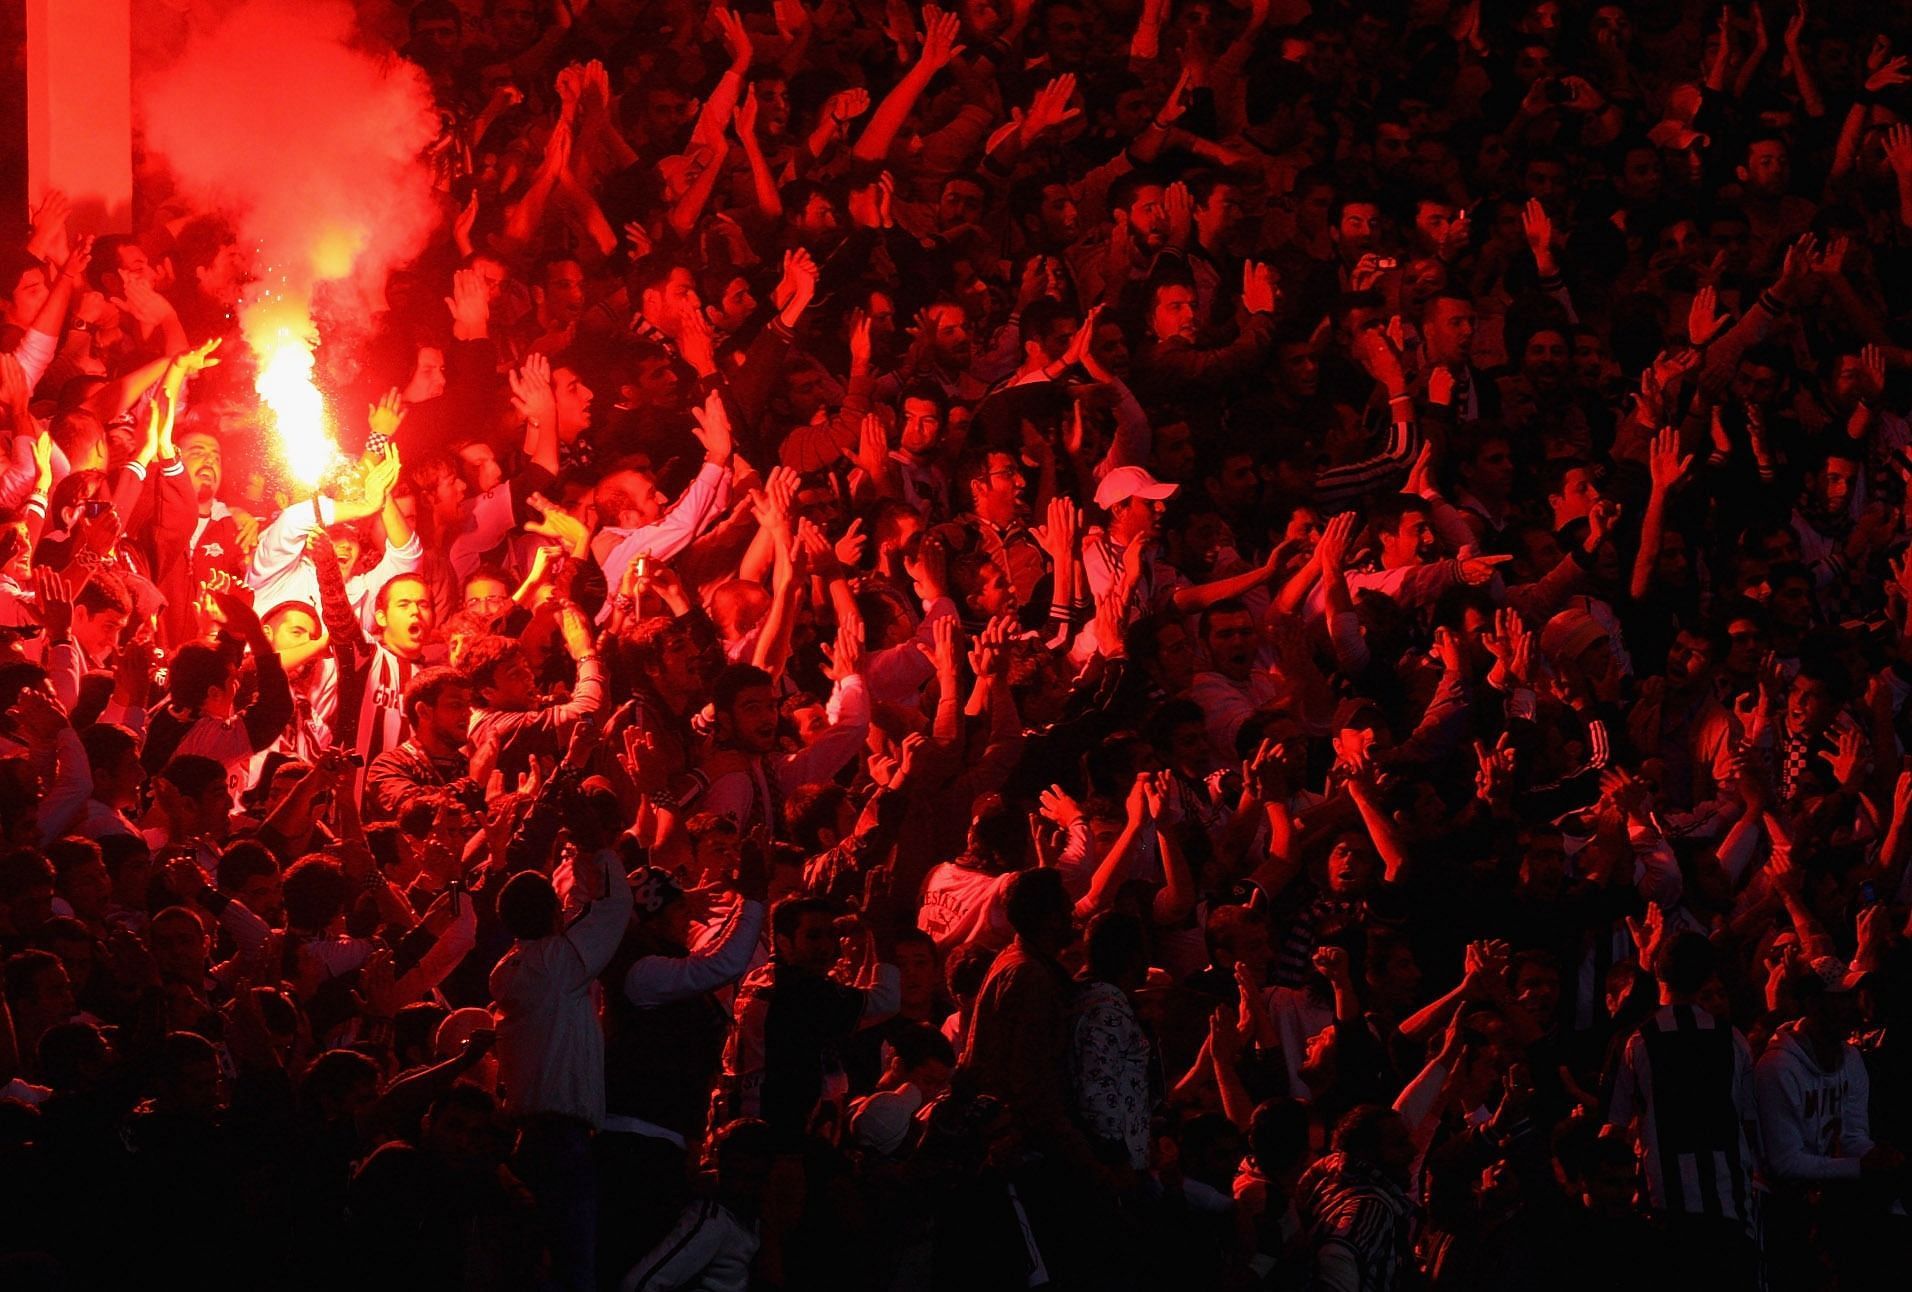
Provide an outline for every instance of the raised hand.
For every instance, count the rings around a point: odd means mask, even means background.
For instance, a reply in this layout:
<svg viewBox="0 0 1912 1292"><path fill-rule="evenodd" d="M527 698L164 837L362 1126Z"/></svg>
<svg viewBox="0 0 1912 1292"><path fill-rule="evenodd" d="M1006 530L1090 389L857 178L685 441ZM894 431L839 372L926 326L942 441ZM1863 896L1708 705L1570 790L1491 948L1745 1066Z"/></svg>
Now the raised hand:
<svg viewBox="0 0 1912 1292"><path fill-rule="evenodd" d="M1384 330L1379 327L1368 327L1357 334L1351 347L1353 355L1368 374L1392 396L1404 393L1406 389L1406 378L1400 355Z"/></svg>
<svg viewBox="0 0 1912 1292"><path fill-rule="evenodd" d="M1028 109L1022 116L1019 127L1022 142L1025 147L1033 143L1043 134L1080 115L1080 109L1069 106L1076 92L1077 78L1073 73L1066 73L1051 80L1037 90Z"/></svg>
<svg viewBox="0 0 1912 1292"><path fill-rule="evenodd" d="M400 475L402 464L399 453L395 446L388 446L380 453L372 456L363 476L363 489L367 506L373 510L383 506Z"/></svg>
<svg viewBox="0 0 1912 1292"><path fill-rule="evenodd" d="M748 86L733 110L731 124L740 141L747 145L755 139L759 110L754 83Z"/></svg>
<svg viewBox="0 0 1912 1292"><path fill-rule="evenodd" d="M526 523L523 528L527 532L558 540L572 556L581 556L588 548L590 532L580 521L542 495L533 492L526 500L526 505L539 513L539 519Z"/></svg>
<svg viewBox="0 0 1912 1292"><path fill-rule="evenodd" d="M1250 314L1265 315L1273 313L1279 296L1279 290L1274 270L1271 265L1250 261L1245 263L1241 298L1243 307Z"/></svg>
<svg viewBox="0 0 1912 1292"><path fill-rule="evenodd" d="M36 604L42 629L49 643L64 641L69 635L73 611L73 596L77 594L78 588L70 588L64 577L47 565L35 569Z"/></svg>
<svg viewBox="0 0 1912 1292"><path fill-rule="evenodd" d="M922 12L925 30L918 65L932 74L941 70L963 52L965 47L958 43L961 23L959 15L954 12L946 12L934 5L926 5Z"/></svg>
<svg viewBox="0 0 1912 1292"><path fill-rule="evenodd" d="M1622 509L1620 503L1612 499L1602 498L1594 503L1588 513L1588 533L1584 545L1586 552L1595 552L1605 541L1619 521Z"/></svg>
<svg viewBox="0 0 1912 1292"><path fill-rule="evenodd" d="M840 566L853 570L859 565L868 540L862 529L862 518L855 518L832 545L832 553Z"/></svg>
<svg viewBox="0 0 1912 1292"><path fill-rule="evenodd" d="M1656 434L1649 454L1649 466L1652 491L1662 498L1681 482L1693 465L1694 456L1680 454L1679 432L1675 428L1665 427Z"/></svg>
<svg viewBox="0 0 1912 1292"><path fill-rule="evenodd" d="M170 380L175 373L181 386L187 380L212 367L219 366L220 360L214 356L224 338L213 337L199 346L183 352L175 357L168 375Z"/></svg>
<svg viewBox="0 0 1912 1292"><path fill-rule="evenodd" d="M727 409L720 394L713 390L708 396L702 408L693 408L692 413L695 423L694 432L706 450L706 462L727 466L733 453L733 435Z"/></svg>
<svg viewBox="0 0 1912 1292"><path fill-rule="evenodd" d="M536 426L550 426L555 433L556 419L556 404L549 361L542 353L534 352L528 355L519 369L507 372L511 403L517 414L527 422Z"/></svg>
<svg viewBox="0 0 1912 1292"><path fill-rule="evenodd" d="M1516 765L1516 756L1509 736L1504 733L1491 751L1480 741L1475 741L1474 746L1478 767L1475 784L1477 797L1492 808L1500 808L1508 802L1513 785L1513 777Z"/></svg>
<svg viewBox="0 0 1912 1292"><path fill-rule="evenodd" d="M1717 291L1712 285L1702 287L1695 293L1689 306L1687 321L1688 340L1692 346L1702 347L1709 343L1720 331L1726 323L1726 318L1717 309Z"/></svg>
<svg viewBox="0 0 1912 1292"><path fill-rule="evenodd" d="M454 338L464 340L482 339L487 335L489 316L489 291L482 275L476 269L461 269L454 272L452 282L452 294L444 299L452 319Z"/></svg>
<svg viewBox="0 0 1912 1292"><path fill-rule="evenodd" d="M1050 500L1045 524L1034 528L1032 532L1038 544L1057 567L1075 559L1082 517L1080 510L1072 499L1058 495Z"/></svg>
<svg viewBox="0 0 1912 1292"><path fill-rule="evenodd" d="M859 87L835 92L826 101L825 110L829 118L840 129L846 129L848 124L867 112L871 101L867 89Z"/></svg>
<svg viewBox="0 0 1912 1292"><path fill-rule="evenodd" d="M733 70L748 70L753 54L753 45L747 29L742 21L730 10L720 7L712 10L712 17L719 27L721 39L731 56Z"/></svg>
<svg viewBox="0 0 1912 1292"><path fill-rule="evenodd" d="M1838 783L1843 788L1851 788L1859 774L1864 761L1864 739L1857 729L1845 729L1838 732L1836 738L1836 748L1832 751L1820 751L1818 756L1829 764Z"/></svg>
<svg viewBox="0 0 1912 1292"><path fill-rule="evenodd" d="M1042 791L1038 801L1040 815L1054 823L1058 828L1066 831L1083 818L1084 814L1078 802L1059 785L1052 785L1049 789Z"/></svg>
<svg viewBox="0 0 1912 1292"><path fill-rule="evenodd" d="M371 434L389 441L395 437L406 416L399 391L394 387L368 409L368 424Z"/></svg>
<svg viewBox="0 0 1912 1292"><path fill-rule="evenodd" d="M1907 73L1908 56L1898 55L1885 60L1868 77L1865 83L1865 90L1874 94L1903 84L1912 83L1912 76Z"/></svg>
<svg viewBox="0 0 1912 1292"><path fill-rule="evenodd" d="M863 655L863 645L861 625L846 623L839 627L834 647L820 642L819 647L826 660L825 676L836 682L844 681L860 672Z"/></svg>
<svg viewBox="0 0 1912 1292"><path fill-rule="evenodd" d="M1897 178L1903 181L1912 178L1912 125L1902 123L1891 126L1887 131L1883 143L1885 159Z"/></svg>
<svg viewBox="0 0 1912 1292"><path fill-rule="evenodd" d="M791 315L800 315L814 298L820 272L806 249L798 247L785 252L783 263L783 274L773 293L773 300L781 307L788 323Z"/></svg>
<svg viewBox="0 0 1912 1292"><path fill-rule="evenodd" d="M62 191L53 188L45 193L40 204L33 212L30 219L31 233L26 249L29 254L49 263L63 263L68 257L68 241L67 224L71 211L71 203Z"/></svg>
<svg viewBox="0 0 1912 1292"><path fill-rule="evenodd" d="M1784 254L1779 278L1774 286L1788 301L1792 299L1791 293L1796 291L1815 270L1818 241L1812 233L1805 233L1789 246Z"/></svg>
<svg viewBox="0 0 1912 1292"><path fill-rule="evenodd" d="M144 277L122 278L123 296L111 298L111 303L124 314L134 319L144 334L148 334L176 315L172 305Z"/></svg>
<svg viewBox="0 0 1912 1292"><path fill-rule="evenodd" d="M558 607L557 620L560 633L568 654L575 660L581 660L593 651L595 643L590 621L576 604L566 600ZM573 744L577 740L574 727ZM581 721L578 726L587 725ZM592 727L595 734L595 723Z"/></svg>
<svg viewBox="0 0 1912 1292"><path fill-rule="evenodd" d="M916 647L932 664L940 678L952 681L957 673L961 655L959 640L959 625L955 615L946 615L931 622L931 644L917 642Z"/></svg>

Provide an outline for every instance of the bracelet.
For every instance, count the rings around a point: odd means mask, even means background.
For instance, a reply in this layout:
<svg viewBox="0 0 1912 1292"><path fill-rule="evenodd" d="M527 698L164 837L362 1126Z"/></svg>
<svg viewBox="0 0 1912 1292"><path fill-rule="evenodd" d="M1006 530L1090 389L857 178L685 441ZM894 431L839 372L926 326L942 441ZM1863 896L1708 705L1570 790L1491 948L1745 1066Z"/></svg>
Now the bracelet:
<svg viewBox="0 0 1912 1292"><path fill-rule="evenodd" d="M619 594L612 600L613 612L630 615L635 613L636 603L632 596L624 594Z"/></svg>

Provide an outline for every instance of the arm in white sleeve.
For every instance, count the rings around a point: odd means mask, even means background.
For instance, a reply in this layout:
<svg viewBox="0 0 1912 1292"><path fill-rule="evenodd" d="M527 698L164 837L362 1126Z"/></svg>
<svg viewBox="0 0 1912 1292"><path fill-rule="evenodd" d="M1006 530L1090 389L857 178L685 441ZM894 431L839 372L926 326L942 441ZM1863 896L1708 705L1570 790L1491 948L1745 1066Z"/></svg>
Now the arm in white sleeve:
<svg viewBox="0 0 1912 1292"><path fill-rule="evenodd" d="M266 922L238 899L229 899L219 910L218 919L221 926L233 939L238 959L254 955L266 943L271 931Z"/></svg>
<svg viewBox="0 0 1912 1292"><path fill-rule="evenodd" d="M877 981L874 986L862 992L863 1000L862 1022L868 1023L880 1021L892 1015L900 1008L901 998L900 969L892 965L880 964L877 971Z"/></svg>
<svg viewBox="0 0 1912 1292"><path fill-rule="evenodd" d="M1068 828L1065 845L1056 859L1055 867L1062 878L1067 892L1073 900L1080 901L1087 893L1093 877L1094 867L1090 861L1091 836L1086 816L1079 816Z"/></svg>
<svg viewBox="0 0 1912 1292"><path fill-rule="evenodd" d="M246 576L246 583L257 593L265 593L272 584L293 570L304 557L308 532L315 527L329 525L337 513L331 499L321 495L315 500L309 499L291 503L262 531ZM271 606L270 598L261 597L260 605Z"/></svg>
<svg viewBox="0 0 1912 1292"><path fill-rule="evenodd" d="M56 698L64 709L70 712L76 704L84 670L84 666L77 646L69 640L54 645L45 654L43 665L53 686Z"/></svg>
<svg viewBox="0 0 1912 1292"><path fill-rule="evenodd" d="M1449 550L1457 551L1475 544L1475 535L1459 511L1455 508L1436 490L1428 489L1420 495L1429 507L1431 525L1442 542Z"/></svg>
<svg viewBox="0 0 1912 1292"><path fill-rule="evenodd" d="M1630 829L1636 860L1635 886L1643 899L1669 910L1676 906L1683 892L1683 881L1676 856L1663 836L1656 830L1637 824Z"/></svg>
<svg viewBox="0 0 1912 1292"><path fill-rule="evenodd" d="M1146 413L1125 382L1116 377L1109 383L1116 395L1115 429L1109 449L1093 472L1098 480L1110 470L1123 465L1147 465L1152 447L1152 430Z"/></svg>
<svg viewBox="0 0 1912 1292"><path fill-rule="evenodd" d="M1419 1143L1421 1129L1437 1108L1440 1096L1448 1076L1446 1067L1437 1059L1428 1062L1421 1070L1402 1090L1394 1102L1393 1108L1403 1118Z"/></svg>
<svg viewBox="0 0 1912 1292"><path fill-rule="evenodd" d="M667 1004L711 991L739 978L747 968L758 944L765 916L764 904L753 899L738 903L726 925L714 942L684 957L647 956L635 962L626 973L623 991L631 1002L644 1006Z"/></svg>
<svg viewBox="0 0 1912 1292"><path fill-rule="evenodd" d="M634 529L606 529L620 538L600 562L608 588L620 588L624 570L640 555L666 561L681 553L728 506L731 476L729 467L707 462L658 522ZM598 617L600 623L609 618L610 604L608 598Z"/></svg>
<svg viewBox="0 0 1912 1292"><path fill-rule="evenodd" d="M466 958L476 944L477 918L474 903L467 897L460 897L457 914L414 966L398 981L399 1000L409 1002L420 999L437 986Z"/></svg>
<svg viewBox="0 0 1912 1292"><path fill-rule="evenodd" d="M1339 667L1344 674L1354 675L1364 672L1372 657L1361 631L1359 617L1354 612L1346 611L1329 616L1328 625L1330 641Z"/></svg>
<svg viewBox="0 0 1912 1292"><path fill-rule="evenodd" d="M11 459L0 473L0 511L18 512L32 493L38 469L33 457L33 450L37 437L17 435L12 438Z"/></svg>
<svg viewBox="0 0 1912 1292"><path fill-rule="evenodd" d="M837 682L826 710L832 724L808 747L776 763L776 776L779 786L786 792L831 778L854 758L865 745L871 718L869 697L860 675L854 674Z"/></svg>
<svg viewBox="0 0 1912 1292"><path fill-rule="evenodd" d="M13 352L14 357L20 366L30 392L36 387L51 365L58 352L58 337L31 327L24 334Z"/></svg>
<svg viewBox="0 0 1912 1292"><path fill-rule="evenodd" d="M604 868L607 875L607 894L591 903L581 918L571 925L563 935L577 954L564 972L577 974L566 983L573 989L583 989L603 971L623 938L633 906L633 894L618 851L606 848L598 853L593 863Z"/></svg>
<svg viewBox="0 0 1912 1292"><path fill-rule="evenodd" d="M64 834L83 808L93 789L90 766L83 744L71 726L61 727L57 737L54 777L41 802L36 820L42 843L50 843Z"/></svg>

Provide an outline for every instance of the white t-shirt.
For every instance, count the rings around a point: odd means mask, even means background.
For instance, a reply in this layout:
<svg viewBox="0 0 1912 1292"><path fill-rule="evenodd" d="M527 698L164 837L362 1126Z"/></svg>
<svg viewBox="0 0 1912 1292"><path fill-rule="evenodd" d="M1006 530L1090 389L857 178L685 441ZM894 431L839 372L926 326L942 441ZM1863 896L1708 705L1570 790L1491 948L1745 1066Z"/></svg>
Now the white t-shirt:
<svg viewBox="0 0 1912 1292"><path fill-rule="evenodd" d="M1014 935L1006 916L1006 893L1016 872L995 874L944 861L933 868L926 879L918 920L919 928L930 935L943 952L973 941L996 948L1007 946Z"/></svg>

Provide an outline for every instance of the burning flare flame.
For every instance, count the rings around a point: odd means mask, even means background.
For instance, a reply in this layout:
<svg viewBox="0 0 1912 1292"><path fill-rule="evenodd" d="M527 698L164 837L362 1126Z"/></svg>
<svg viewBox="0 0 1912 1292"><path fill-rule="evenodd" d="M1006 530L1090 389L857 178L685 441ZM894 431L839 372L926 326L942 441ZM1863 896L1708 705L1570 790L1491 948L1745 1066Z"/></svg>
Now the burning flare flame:
<svg viewBox="0 0 1912 1292"><path fill-rule="evenodd" d="M323 396L313 380L315 361L312 323L303 308L283 299L275 301L258 300L242 311L242 329L259 362L254 389L271 414L282 461L290 478L306 491L316 488L337 458L337 447L328 429Z"/></svg>

